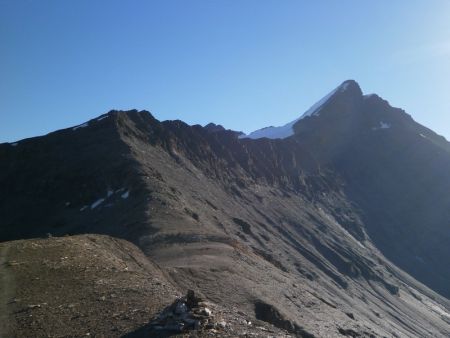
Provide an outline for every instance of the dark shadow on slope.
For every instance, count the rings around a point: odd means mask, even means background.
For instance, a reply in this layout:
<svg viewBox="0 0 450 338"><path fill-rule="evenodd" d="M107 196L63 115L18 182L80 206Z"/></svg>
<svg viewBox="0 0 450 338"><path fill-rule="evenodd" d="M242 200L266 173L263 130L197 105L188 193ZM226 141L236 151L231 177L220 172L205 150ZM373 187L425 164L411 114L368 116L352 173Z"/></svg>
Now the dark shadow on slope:
<svg viewBox="0 0 450 338"><path fill-rule="evenodd" d="M307 331L302 327L291 321L287 319L272 305L259 300L255 302L254 307L255 315L256 319L264 321L269 323L279 328L284 329L294 334L298 337L305 338L314 338L315 336Z"/></svg>

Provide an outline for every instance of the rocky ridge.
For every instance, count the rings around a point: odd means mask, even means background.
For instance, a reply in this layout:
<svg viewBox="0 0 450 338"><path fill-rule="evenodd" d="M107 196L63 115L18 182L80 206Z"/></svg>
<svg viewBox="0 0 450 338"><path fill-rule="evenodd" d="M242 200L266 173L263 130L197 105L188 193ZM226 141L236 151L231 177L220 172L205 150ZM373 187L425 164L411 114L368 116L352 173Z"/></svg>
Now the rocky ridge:
<svg viewBox="0 0 450 338"><path fill-rule="evenodd" d="M213 313L229 313L226 323L233 323L233 314L243 312L252 324L258 320L295 335L384 337L445 336L449 334L449 302L445 297L449 280L445 266L447 243L445 212L449 200L446 194L445 168L450 168L449 147L445 140L412 120L410 116L376 96L364 96L358 85L351 81L324 102L319 114L310 114L292 125L294 134L284 139L244 139L236 132L215 127L190 126L180 121L158 121L146 111L113 111L79 126L36 138L0 145L0 183L7 189L0 191L1 239L5 241L54 234L103 233L128 240L136 244L151 262L155 262L179 290L194 290L204 295L206 301L223 308ZM420 189L429 191L419 208L416 201ZM177 299L175 295L165 300L164 308ZM427 263L412 264L417 255ZM407 271L426 285L402 271ZM141 328L146 332L148 323Z"/></svg>

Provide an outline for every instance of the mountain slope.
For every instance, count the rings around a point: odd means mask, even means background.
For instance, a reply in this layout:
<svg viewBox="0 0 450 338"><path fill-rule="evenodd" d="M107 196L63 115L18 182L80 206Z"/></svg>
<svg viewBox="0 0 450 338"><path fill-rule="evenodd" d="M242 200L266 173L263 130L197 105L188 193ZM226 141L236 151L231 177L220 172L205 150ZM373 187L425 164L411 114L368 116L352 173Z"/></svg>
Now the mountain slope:
<svg viewBox="0 0 450 338"><path fill-rule="evenodd" d="M85 235L68 237L14 241L0 243L0 250L4 263L0 272L0 286L2 290L9 289L7 299L0 298L2 320L0 324L0 337L84 336L90 334L117 337L140 327L147 322L149 317L156 315L167 305L167 299L180 294L170 280L157 266L149 261L138 248L125 241L97 235Z"/></svg>
<svg viewBox="0 0 450 338"><path fill-rule="evenodd" d="M208 299L229 309L236 309L300 335L331 336L349 335L374 336L444 336L450 333L448 300L418 282L394 265L393 261L429 286L446 295L439 278L449 281L445 272L436 271L435 276L428 279L408 268L407 261L413 257L407 249L411 243L419 244L417 236L399 237L407 219L400 203L391 207L394 187L409 192L407 184L401 181L390 187L396 167L379 165L388 144L391 152L408 143L416 131L433 140L425 149L434 149L444 165L448 152L446 142L375 96L365 97L355 82L347 82L320 104L320 113L306 116L293 124L294 135L283 139L238 139L239 133L213 127L189 126L180 121L159 122L146 111L112 112L88 123L82 128L64 130L39 138L21 141L16 145L0 144L0 183L8 189L0 191L1 241L47 234L104 233L131 240L168 273L181 290L189 288L201 291ZM436 217L430 237L435 241L445 241L445 227ZM432 185L428 194L432 198L445 192ZM385 137L398 126L406 135ZM406 160L414 161L414 157L404 155L397 166L401 168ZM434 248L439 255L447 249ZM393 154L388 159L394 163L397 157ZM430 243L420 250L431 249ZM401 254L391 251L394 246Z"/></svg>
<svg viewBox="0 0 450 338"><path fill-rule="evenodd" d="M415 122L402 110L390 107L388 103L376 95L362 96L356 83L351 82L348 89L322 110L321 116L295 125L298 143L311 148L322 164L332 168L345 182L345 194L362 210L364 226L371 238L383 254L418 279L447 297L450 297L450 271L440 268L443 258L450 256L450 231L449 212L450 202L448 174L450 170L450 144L442 137Z"/></svg>
<svg viewBox="0 0 450 338"><path fill-rule="evenodd" d="M21 240L0 243L0 259L3 265L0 274L0 337L31 337L52 336L65 337L69 336L140 337L152 337L165 334L153 328L149 319L159 318L175 299L181 299L181 293L170 278L135 246L128 242L102 235L82 235L54 238ZM286 331L272 328L264 322L259 322L257 327L248 327L246 315L226 313L218 304L208 303L209 308L213 309L215 322L225 321L225 327L220 327L220 335L224 337L235 337L250 332L257 337L269 332L281 337L286 335ZM197 337L207 337L209 332L201 329ZM172 331L169 336L177 336Z"/></svg>

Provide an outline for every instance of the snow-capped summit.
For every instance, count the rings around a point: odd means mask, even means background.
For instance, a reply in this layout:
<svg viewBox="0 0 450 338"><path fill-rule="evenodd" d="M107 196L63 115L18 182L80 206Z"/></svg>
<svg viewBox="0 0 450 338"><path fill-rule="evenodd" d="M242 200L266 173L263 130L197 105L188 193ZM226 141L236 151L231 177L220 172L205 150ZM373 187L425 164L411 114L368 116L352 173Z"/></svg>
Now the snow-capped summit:
<svg viewBox="0 0 450 338"><path fill-rule="evenodd" d="M361 90L357 82L353 80L347 80L333 90L312 106L297 119L286 124L282 126L276 127L271 126L260 129L252 132L247 135L240 135L239 138L244 138L257 139L261 138L278 139L283 139L293 135L294 133L293 126L299 121L305 118L305 117L318 116L323 107L337 94L346 92L351 90L355 90L361 93Z"/></svg>

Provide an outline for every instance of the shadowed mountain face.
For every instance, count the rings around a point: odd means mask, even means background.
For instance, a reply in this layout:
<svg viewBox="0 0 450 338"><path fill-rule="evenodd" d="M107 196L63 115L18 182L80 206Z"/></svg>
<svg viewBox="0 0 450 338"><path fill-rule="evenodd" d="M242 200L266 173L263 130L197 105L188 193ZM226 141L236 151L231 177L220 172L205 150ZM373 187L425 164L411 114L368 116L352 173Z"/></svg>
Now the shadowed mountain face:
<svg viewBox="0 0 450 338"><path fill-rule="evenodd" d="M300 144L310 149L317 155L316 159L339 175L345 183L343 188L348 198L360 208L364 227L371 239L385 256L418 279L445 296L450 298L450 271L439 267L450 255L450 182L448 178L450 170L450 144L442 137L413 121L411 117L400 109L390 107L388 103L376 95L362 96L359 88L355 82L348 82L348 88L324 106L319 116L301 122L296 125L297 138Z"/></svg>
<svg viewBox="0 0 450 338"><path fill-rule="evenodd" d="M237 309L300 336L444 336L450 334L449 287L450 227L448 220L450 198L447 175L450 169L450 147L446 140L413 121L410 116L375 95L364 96L355 81L346 81L304 116L283 128L283 138L276 138L277 130L271 130L271 138L248 138L217 125L190 126L180 121L158 121L145 111L111 112L80 126L12 144L0 144L0 241L54 234L103 233L130 240L137 245L168 274L180 289L195 288L211 301L230 309Z"/></svg>

